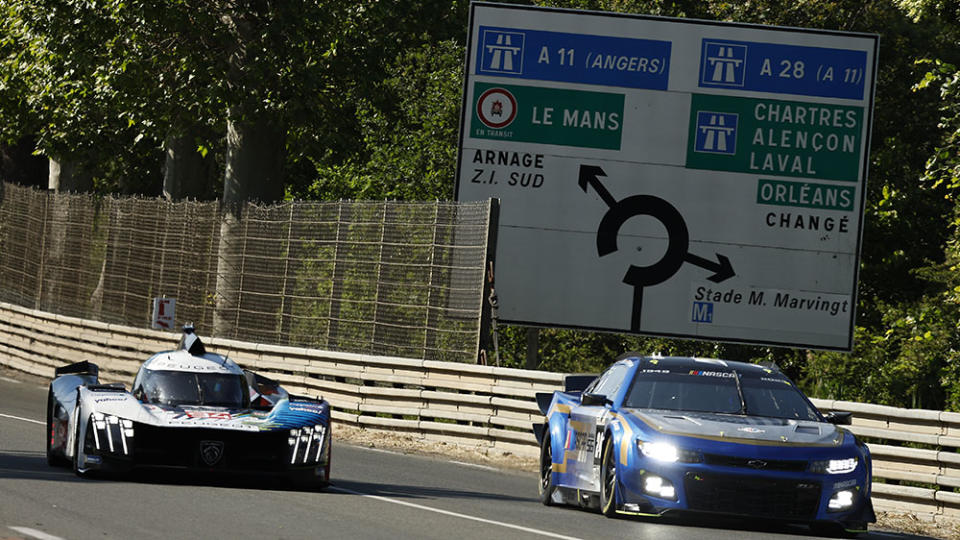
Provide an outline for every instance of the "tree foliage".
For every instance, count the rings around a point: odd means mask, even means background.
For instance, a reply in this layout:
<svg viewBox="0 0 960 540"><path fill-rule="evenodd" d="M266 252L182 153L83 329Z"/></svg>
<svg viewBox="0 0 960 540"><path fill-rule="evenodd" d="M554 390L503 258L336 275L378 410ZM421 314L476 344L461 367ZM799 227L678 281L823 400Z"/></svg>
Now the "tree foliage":
<svg viewBox="0 0 960 540"><path fill-rule="evenodd" d="M229 160L228 122L276 129L274 154L283 173L282 188L289 198L450 199L453 194L468 7L467 0L352 1L208 0L6 0L0 10L0 141L10 148L33 142L36 153L68 160L94 179L98 190L158 194L164 141L179 137L206 157L215 182L221 181ZM960 410L960 332L960 69L960 4L953 0L810 0L802 2L778 0L539 0L523 4L877 33L881 36L865 215L855 350L848 354L649 338L558 329L541 329L539 354L543 368L567 371L597 371L624 350L775 361L816 396L909 406ZM500 356L504 365L525 365L526 329L501 327Z"/></svg>

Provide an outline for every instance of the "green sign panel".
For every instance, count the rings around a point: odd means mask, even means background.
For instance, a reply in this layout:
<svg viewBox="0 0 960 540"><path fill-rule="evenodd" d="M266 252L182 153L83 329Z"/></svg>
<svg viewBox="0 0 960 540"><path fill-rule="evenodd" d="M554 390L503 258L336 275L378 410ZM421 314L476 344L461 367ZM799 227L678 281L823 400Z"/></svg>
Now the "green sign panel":
<svg viewBox="0 0 960 540"><path fill-rule="evenodd" d="M620 150L624 115L624 94L619 94L511 85L497 85L485 83L475 83L472 120L470 134L474 138L538 143L599 149Z"/></svg>
<svg viewBox="0 0 960 540"><path fill-rule="evenodd" d="M692 94L686 164L687 168L855 182L859 180L864 113L863 107L830 105L776 100Z"/></svg>
<svg viewBox="0 0 960 540"><path fill-rule="evenodd" d="M856 191L854 186L846 185L783 181L764 179L759 179L757 189L757 203L761 204L844 211L850 211L854 210Z"/></svg>

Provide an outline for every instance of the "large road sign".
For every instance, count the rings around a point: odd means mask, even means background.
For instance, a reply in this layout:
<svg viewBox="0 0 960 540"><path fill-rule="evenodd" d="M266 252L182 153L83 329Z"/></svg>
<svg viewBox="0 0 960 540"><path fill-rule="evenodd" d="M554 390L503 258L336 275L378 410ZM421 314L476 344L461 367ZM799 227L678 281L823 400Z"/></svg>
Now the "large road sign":
<svg viewBox="0 0 960 540"><path fill-rule="evenodd" d="M471 9L456 194L459 201L501 198L496 275L500 320L517 324L570 327L665 336L843 350L852 349L858 269L878 40L874 35L477 3Z"/></svg>

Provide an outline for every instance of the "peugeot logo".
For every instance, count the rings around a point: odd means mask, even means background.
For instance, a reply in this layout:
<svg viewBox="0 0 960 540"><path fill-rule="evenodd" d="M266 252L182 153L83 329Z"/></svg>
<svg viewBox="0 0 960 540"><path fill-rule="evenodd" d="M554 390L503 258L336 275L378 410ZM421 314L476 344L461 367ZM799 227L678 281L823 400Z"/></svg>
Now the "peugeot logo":
<svg viewBox="0 0 960 540"><path fill-rule="evenodd" d="M747 465L755 469L762 469L767 466L767 462L762 460L757 459L753 459L749 461L748 460Z"/></svg>
<svg viewBox="0 0 960 540"><path fill-rule="evenodd" d="M223 441L200 441L200 454L203 461L207 466L211 467L217 464L222 459L224 446Z"/></svg>

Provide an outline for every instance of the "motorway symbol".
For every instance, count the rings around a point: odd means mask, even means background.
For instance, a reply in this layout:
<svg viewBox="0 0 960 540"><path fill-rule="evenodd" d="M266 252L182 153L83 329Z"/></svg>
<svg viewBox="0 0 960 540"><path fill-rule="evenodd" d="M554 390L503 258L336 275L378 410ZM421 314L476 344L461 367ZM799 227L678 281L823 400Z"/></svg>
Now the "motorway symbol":
<svg viewBox="0 0 960 540"><path fill-rule="evenodd" d="M694 151L699 152L734 155L736 154L736 144L738 121L739 117L737 114L706 111L698 111L696 129Z"/></svg>
<svg viewBox="0 0 960 540"><path fill-rule="evenodd" d="M510 32L491 29L485 29L483 33L481 53L483 58L480 71L495 74L509 74L518 75L523 73L522 67L524 32Z"/></svg>
<svg viewBox="0 0 960 540"><path fill-rule="evenodd" d="M702 86L743 87L745 83L747 46L724 41L704 40L702 45L700 82Z"/></svg>
<svg viewBox="0 0 960 540"><path fill-rule="evenodd" d="M664 199L649 195L632 195L617 202L602 183L600 177L607 176L601 167L588 165L580 165L578 184L584 192L588 192L588 186L592 186L608 208L599 225L597 236L597 250L600 258L618 250L617 237L623 224L632 217L647 215L657 219L665 227L668 237L668 247L662 258L654 264L646 266L629 265L622 282L634 287L633 310L631 324L631 331L639 331L642 303L643 287L657 285L672 277L686 262L713 272L708 280L719 283L735 275L732 265L726 256L717 253L714 261L689 253L689 232L682 216L677 209Z"/></svg>

